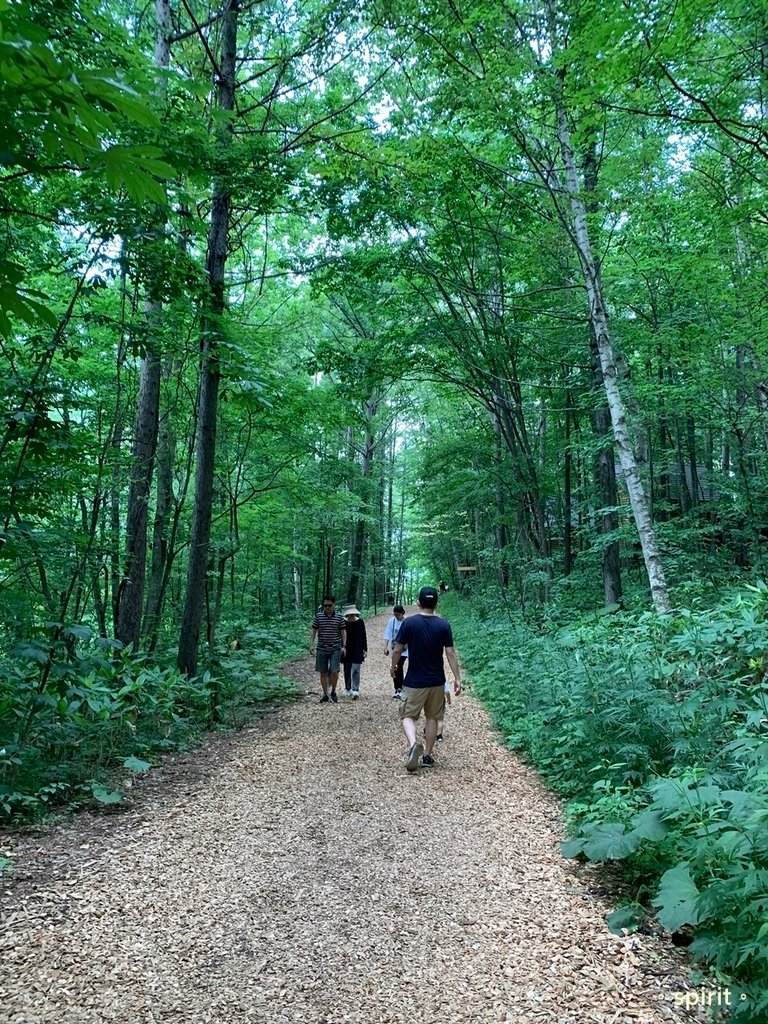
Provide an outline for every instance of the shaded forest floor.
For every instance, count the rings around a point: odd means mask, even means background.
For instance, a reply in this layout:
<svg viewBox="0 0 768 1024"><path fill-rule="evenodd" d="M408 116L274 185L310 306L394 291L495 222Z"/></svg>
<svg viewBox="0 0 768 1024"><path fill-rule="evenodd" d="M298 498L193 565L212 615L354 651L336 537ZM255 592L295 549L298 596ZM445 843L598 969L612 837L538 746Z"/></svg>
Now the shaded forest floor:
<svg viewBox="0 0 768 1024"><path fill-rule="evenodd" d="M3 837L18 866L5 880L0 925L0 1002L6 1024L155 1024L262 1024L451 1024L492 1024L497 1021L602 1022L692 1020L673 998L685 985L676 950L656 936L613 937L602 920L609 906L600 891L599 873L560 858L558 843L563 836L558 804L533 773L496 741L483 710L467 695L453 701L434 768L409 775L404 770L405 749L381 638L387 616L367 620L370 654L362 670L361 700L320 706L317 677L308 657L283 668L304 685L305 696L237 735L212 734L196 753L171 758L136 787L131 807L109 817L83 814L30 834Z"/></svg>

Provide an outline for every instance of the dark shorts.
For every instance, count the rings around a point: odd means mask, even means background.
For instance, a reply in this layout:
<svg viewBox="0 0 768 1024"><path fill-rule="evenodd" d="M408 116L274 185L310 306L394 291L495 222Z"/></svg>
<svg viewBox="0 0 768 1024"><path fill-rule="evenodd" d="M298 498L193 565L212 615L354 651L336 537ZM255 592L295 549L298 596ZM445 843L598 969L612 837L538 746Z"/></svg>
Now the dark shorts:
<svg viewBox="0 0 768 1024"><path fill-rule="evenodd" d="M417 721L423 710L425 718L439 720L444 713L445 703L444 683L436 686L428 687L402 687L403 699L400 704L399 710L401 719L410 718Z"/></svg>
<svg viewBox="0 0 768 1024"><path fill-rule="evenodd" d="M318 648L316 651L316 661L315 666L317 671L325 675L339 672L340 666L341 648L336 648L330 651Z"/></svg>

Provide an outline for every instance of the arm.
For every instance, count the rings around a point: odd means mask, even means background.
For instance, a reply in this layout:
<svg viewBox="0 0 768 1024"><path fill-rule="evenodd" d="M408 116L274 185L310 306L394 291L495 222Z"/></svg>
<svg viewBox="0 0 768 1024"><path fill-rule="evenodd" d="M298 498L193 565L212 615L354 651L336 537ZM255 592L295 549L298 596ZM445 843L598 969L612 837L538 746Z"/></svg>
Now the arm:
<svg viewBox="0 0 768 1024"><path fill-rule="evenodd" d="M346 626L340 628L340 637L342 650L346 650Z"/></svg>
<svg viewBox="0 0 768 1024"><path fill-rule="evenodd" d="M309 653L314 655L314 644L317 632L317 626L313 623L310 634Z"/></svg>
<svg viewBox="0 0 768 1024"><path fill-rule="evenodd" d="M461 692L460 670L455 650L453 647L446 647L445 652L449 665L454 676L454 693L458 696Z"/></svg>
<svg viewBox="0 0 768 1024"><path fill-rule="evenodd" d="M392 650L392 657L390 669L390 675L394 676L396 672L396 667L403 651L405 649L403 644L396 642Z"/></svg>

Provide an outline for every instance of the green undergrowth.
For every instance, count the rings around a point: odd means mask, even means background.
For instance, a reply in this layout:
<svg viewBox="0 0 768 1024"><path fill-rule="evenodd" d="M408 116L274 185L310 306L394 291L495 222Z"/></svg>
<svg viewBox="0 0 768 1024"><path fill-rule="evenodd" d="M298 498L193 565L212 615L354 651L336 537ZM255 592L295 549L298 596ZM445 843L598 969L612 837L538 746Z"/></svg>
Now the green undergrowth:
<svg viewBox="0 0 768 1024"><path fill-rule="evenodd" d="M732 1019L742 1021L768 1020L768 588L762 584L732 594L713 607L684 609L666 617L650 612L585 615L567 625L532 627L481 619L470 602L454 600L446 613L453 621L459 649L478 694L510 746L526 755L553 788L567 798L567 818L571 839L563 845L564 855L598 862L622 861L637 902L613 915L613 927L633 927L641 915L653 913L664 928L693 939L689 951L733 985Z"/></svg>
<svg viewBox="0 0 768 1024"><path fill-rule="evenodd" d="M65 634L60 645L29 644L8 653L0 662L0 821L16 823L37 819L57 807L87 804L108 805L121 803L134 775L150 770L153 758L165 751L191 749L208 729L240 729L264 710L293 698L298 685L278 674L278 664L301 651L304 632L287 623L262 624L234 623L221 630L221 649L197 678L187 679L175 669L173 651L151 657L114 650L81 625Z"/></svg>

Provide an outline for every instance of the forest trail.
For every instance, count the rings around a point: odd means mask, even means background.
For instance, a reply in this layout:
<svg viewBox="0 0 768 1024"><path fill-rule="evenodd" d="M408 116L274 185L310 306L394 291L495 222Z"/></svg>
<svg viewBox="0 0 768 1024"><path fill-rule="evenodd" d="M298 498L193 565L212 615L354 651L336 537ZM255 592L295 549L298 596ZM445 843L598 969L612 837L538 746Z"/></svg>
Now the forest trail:
<svg viewBox="0 0 768 1024"><path fill-rule="evenodd" d="M533 773L495 740L484 711L468 696L453 699L435 769L405 773L405 750L381 638L387 616L367 620L370 653L362 669L361 700L320 706L317 679L308 657L285 669L303 683L307 695L234 736L214 736L206 749L171 761L142 786L130 811L106 818L84 815L17 842L18 868L9 881L0 926L0 1003L4 1024L205 1024L493 1024L497 1022L652 1022L693 1019L673 1004L682 983L672 951L654 936L613 937L604 925L605 901L593 890L594 874L560 858L562 830L558 805Z"/></svg>

